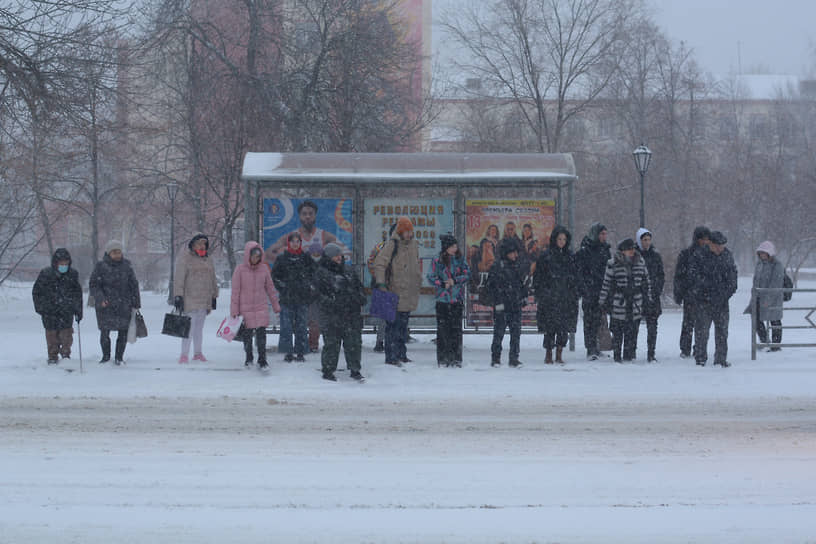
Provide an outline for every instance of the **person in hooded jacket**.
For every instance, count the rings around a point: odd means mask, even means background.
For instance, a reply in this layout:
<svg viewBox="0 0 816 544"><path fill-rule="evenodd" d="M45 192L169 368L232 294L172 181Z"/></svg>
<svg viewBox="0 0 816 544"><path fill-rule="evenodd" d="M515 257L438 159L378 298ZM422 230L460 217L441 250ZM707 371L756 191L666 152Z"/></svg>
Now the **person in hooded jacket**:
<svg viewBox="0 0 816 544"><path fill-rule="evenodd" d="M697 280L690 272L690 265L692 254L705 250L710 241L711 230L704 226L699 226L694 229L692 245L682 250L678 255L676 263L673 281L673 294L675 302L683 307L683 313L680 338L680 358L690 358L692 353L692 341L694 333L694 326L696 314L692 297L687 295L693 288Z"/></svg>
<svg viewBox="0 0 816 544"><path fill-rule="evenodd" d="M193 360L207 362L202 350L204 320L216 308L219 291L213 260L209 255L209 241L207 236L197 232L188 243L188 251L181 252L176 262L174 286L174 305L177 310L191 317L190 336L181 340L181 352L178 363L184 364L189 362L189 352L191 341L194 347Z"/></svg>
<svg viewBox="0 0 816 544"><path fill-rule="evenodd" d="M766 322L770 322L773 343L777 344L782 342L783 291L769 293L762 293L757 296L756 305L753 310L757 315L757 334L761 343L768 343L768 338ZM753 278L753 288L784 288L785 269L781 262L776 259L776 252L774 244L770 241L764 241L757 247L756 251L758 258ZM782 348L774 346L769 348L769 351L778 351Z"/></svg>
<svg viewBox="0 0 816 544"><path fill-rule="evenodd" d="M728 345L729 300L736 291L738 272L732 254L726 247L727 239L724 234L714 230L710 235L710 244L692 253L688 272L696 279L687 295L691 297L695 308L694 343L694 358L698 366L705 366L707 359L707 348L710 328L713 321L715 332L715 345L714 364L729 367L727 359Z"/></svg>
<svg viewBox="0 0 816 544"><path fill-rule="evenodd" d="M602 307L611 307L610 331L613 337L613 357L615 362L632 361L636 356L637 337L640 320L643 315L644 302L651 297L648 271L642 257L635 249L635 242L630 237L620 242L615 256L608 261L598 304Z"/></svg>
<svg viewBox="0 0 816 544"><path fill-rule="evenodd" d="M385 340L385 363L399 367L404 363L413 362L407 357L408 325L411 311L415 311L418 305L422 279L419 255L419 245L414 236L414 228L409 216L400 216L397 221L395 229L391 237L376 257L374 263L376 287L397 294L398 298L396 316L394 320L386 323Z"/></svg>
<svg viewBox="0 0 816 544"><path fill-rule="evenodd" d="M58 248L52 256L51 265L41 270L33 286L32 294L35 311L40 315L45 331L48 358L47 364L57 364L60 354L64 360L70 358L73 339L72 323L74 318L78 324L83 316L82 288L79 282L77 271L71 267L72 261L70 254L66 248Z"/></svg>
<svg viewBox="0 0 816 544"><path fill-rule="evenodd" d="M439 255L433 259L427 279L435 287L435 308L437 327L436 353L438 366L455 367L462 367L462 319L464 303L464 290L470 276L467 261L460 252L456 238L451 234L440 235L441 250Z"/></svg>
<svg viewBox="0 0 816 544"><path fill-rule="evenodd" d="M612 258L610 246L607 242L608 229L598 221L591 225L588 233L583 239L575 257L581 284L584 338L584 342L588 360L597 360L601 355L598 338L602 315L602 310L598 303L608 261Z"/></svg>
<svg viewBox="0 0 816 544"><path fill-rule="evenodd" d="M102 351L101 363L110 362L111 350L110 331L117 330L115 350L115 364L121 366L127 341L127 334L133 310L141 308L139 286L130 262L123 257L123 247L121 242L113 240L106 244L103 259L97 263L89 279L89 292L94 301L98 327L100 331L100 343Z"/></svg>
<svg viewBox="0 0 816 544"><path fill-rule="evenodd" d="M361 373L362 329L363 324L361 310L366 301L363 285L356 272L345 264L342 247L334 243L329 243L324 248L323 253L313 277L320 317L320 327L323 334L323 347L321 355L321 361L323 380L336 381L335 373L338 365L340 349L342 344L347 367L350 371L350 378L361 382L364 378Z"/></svg>
<svg viewBox="0 0 816 544"><path fill-rule="evenodd" d="M643 258L648 271L651 290L651 297L644 301L643 316L646 323L647 333L647 362L657 362L656 355L656 348L658 325L658 319L662 312L661 299L665 281L664 269L661 255L654 249L652 232L645 228L640 228L637 232L636 240L640 254Z"/></svg>
<svg viewBox="0 0 816 544"><path fill-rule="evenodd" d="M570 249L571 235L564 226L556 226L551 233L549 246L536 260L533 281L534 292L537 305L537 323L539 332L544 332L543 347L546 351L545 364L563 364L563 349L567 344L569 333L576 331L578 315L578 301L580 293L578 272L574 254ZM553 348L557 349L553 360Z"/></svg>
<svg viewBox="0 0 816 544"><path fill-rule="evenodd" d="M279 353L283 353L285 362L298 361L305 362L305 353L309 352L307 326L309 306L313 301L312 290L312 278L318 264L310 255L302 250L302 242L300 234L296 231L289 234L286 250L276 258L272 271L273 282L279 294L281 310L280 317Z"/></svg>
<svg viewBox="0 0 816 544"><path fill-rule="evenodd" d="M508 327L510 331L509 366L514 367L522 366L519 356L520 350L521 314L522 308L527 296L527 290L524 284L524 274L519 265L518 260L519 245L513 239L505 239L499 243L499 253L500 259L494 263L489 272L487 283L487 289L494 304L493 321L493 337L491 347L491 366L496 367L501 365L500 358L505 331Z"/></svg>
<svg viewBox="0 0 816 544"><path fill-rule="evenodd" d="M232 275L231 290L230 313L232 317L243 316L243 335L242 339L245 353L245 366L251 366L253 362L252 345L254 336L258 355L257 364L260 369L268 368L266 357L266 331L270 318L267 299L276 313L280 312L278 297L263 250L257 241L249 241L245 245L242 263L238 265Z"/></svg>

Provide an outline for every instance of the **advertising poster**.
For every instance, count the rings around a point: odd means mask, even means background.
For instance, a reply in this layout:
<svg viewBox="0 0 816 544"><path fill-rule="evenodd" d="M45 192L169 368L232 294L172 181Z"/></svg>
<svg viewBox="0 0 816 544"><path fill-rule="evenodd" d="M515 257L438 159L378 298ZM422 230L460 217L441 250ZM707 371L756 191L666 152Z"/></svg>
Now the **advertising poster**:
<svg viewBox="0 0 816 544"><path fill-rule="evenodd" d="M467 256L471 271L471 279L466 310L468 326L492 326L492 306L486 290L486 284L492 264L499 258L498 246L502 238L511 237L516 239L521 249L518 260L525 273L525 283L529 288L532 284L533 266L540 252L548 246L550 233L555 225L555 202L551 200L468 200L466 204L466 234ZM536 305L531 295L522 312L522 325L532 326L536 324Z"/></svg>
<svg viewBox="0 0 816 544"><path fill-rule="evenodd" d="M323 247L332 242L337 243L342 248L347 259L351 259L353 235L352 223L353 201L349 199L315 198L264 198L263 203L263 245L266 250L267 261L273 266L275 258L286 249L288 235L295 230L301 234L303 251L318 259L322 255Z"/></svg>
<svg viewBox="0 0 816 544"><path fill-rule="evenodd" d="M432 199L396 197L390 198L365 199L364 236L365 253L366 260L372 249L380 242L388 237L390 225L396 222L400 216L408 216L414 225L414 235L419 244L419 251L423 280L419 306L415 314L435 314L435 306L433 295L434 291L425 277L430 268L433 258L439 254L441 248L439 238L441 234L454 232L453 215L453 200L446 198ZM371 276L367 268L364 272L364 285L370 286Z"/></svg>

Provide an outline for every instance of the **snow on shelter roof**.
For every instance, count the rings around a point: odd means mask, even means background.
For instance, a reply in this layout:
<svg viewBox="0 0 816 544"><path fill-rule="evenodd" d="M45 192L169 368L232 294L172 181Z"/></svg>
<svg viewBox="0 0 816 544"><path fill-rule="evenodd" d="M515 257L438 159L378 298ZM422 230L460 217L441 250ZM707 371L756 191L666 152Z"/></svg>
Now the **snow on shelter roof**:
<svg viewBox="0 0 816 544"><path fill-rule="evenodd" d="M243 163L242 178L246 180L267 181L357 183L380 183L384 181L450 183L460 184L481 182L504 183L536 182L556 185L577 180L572 154L518 153L345 153L297 153L247 152Z"/></svg>

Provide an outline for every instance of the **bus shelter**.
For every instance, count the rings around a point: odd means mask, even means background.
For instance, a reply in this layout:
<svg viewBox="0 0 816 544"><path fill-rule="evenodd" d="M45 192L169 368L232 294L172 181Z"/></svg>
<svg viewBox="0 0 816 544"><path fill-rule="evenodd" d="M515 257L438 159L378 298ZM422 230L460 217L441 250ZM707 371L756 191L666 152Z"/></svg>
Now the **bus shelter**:
<svg viewBox="0 0 816 544"><path fill-rule="evenodd" d="M260 241L272 266L290 231L301 230L304 249L317 257L326 243L338 242L350 262L357 267L365 286L371 281L366 262L372 249L388 236L389 226L401 216L410 217L420 249L423 277L440 251L439 235L451 232L455 237L472 270L465 311L466 331L474 333L492 326L492 312L483 289L490 264L499 256L494 251L501 238L515 236L523 249L519 259L528 272L538 253L547 247L551 230L559 223L574 231L574 184L577 179L571 154L411 153L294 153L250 152L245 155L242 173L246 198L245 239ZM433 287L423 278L419 307L411 316L411 330L435 325ZM522 315L526 328L535 324L535 304L532 295Z"/></svg>

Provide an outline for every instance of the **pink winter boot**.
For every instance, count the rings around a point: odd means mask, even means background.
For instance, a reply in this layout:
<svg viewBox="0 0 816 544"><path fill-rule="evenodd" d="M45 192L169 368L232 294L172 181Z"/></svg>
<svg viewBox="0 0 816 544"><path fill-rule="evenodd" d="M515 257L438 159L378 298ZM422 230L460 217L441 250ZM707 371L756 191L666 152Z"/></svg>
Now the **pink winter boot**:
<svg viewBox="0 0 816 544"><path fill-rule="evenodd" d="M202 354L204 353L199 353L194 355L193 360L204 362L206 362L208 361L206 357Z"/></svg>
<svg viewBox="0 0 816 544"><path fill-rule="evenodd" d="M179 364L184 364L189 363L189 360L187 355L181 355L178 361Z"/></svg>

